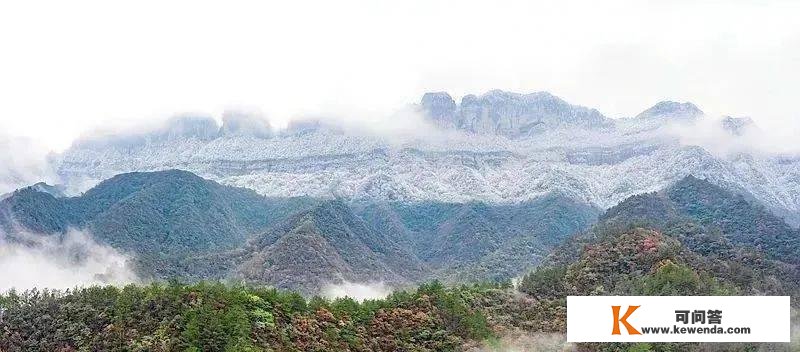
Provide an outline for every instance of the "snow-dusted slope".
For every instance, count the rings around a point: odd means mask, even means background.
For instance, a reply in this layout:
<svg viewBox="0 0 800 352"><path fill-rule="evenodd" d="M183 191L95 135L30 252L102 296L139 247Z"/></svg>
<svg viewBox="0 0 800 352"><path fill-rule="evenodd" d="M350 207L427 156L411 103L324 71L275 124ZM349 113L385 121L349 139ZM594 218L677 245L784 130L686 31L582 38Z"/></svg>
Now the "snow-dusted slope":
<svg viewBox="0 0 800 352"><path fill-rule="evenodd" d="M173 168L184 169L229 185L249 187L265 195L278 196L308 195L321 197L376 198L389 200L463 202L471 201L518 202L555 191L603 207L610 207L630 195L661 189L689 174L735 189L760 201L781 215L796 220L800 212L800 158L756 153L738 153L734 155L713 155L700 146L682 144L668 126L673 123L681 124L694 123L703 113L689 103L660 103L636 118L618 120L608 119L595 110L573 105L546 93L524 95L494 91L479 97L467 95L459 106L445 93L426 93L420 107L441 130L400 139L315 127L275 134L264 133L265 123L249 121L238 115L215 136L210 135L209 120L195 118L174 120L164 130L134 137L115 137L77 143L60 158L57 172L68 185L86 185L122 172L160 170ZM247 134L248 125L259 128L257 132Z"/></svg>

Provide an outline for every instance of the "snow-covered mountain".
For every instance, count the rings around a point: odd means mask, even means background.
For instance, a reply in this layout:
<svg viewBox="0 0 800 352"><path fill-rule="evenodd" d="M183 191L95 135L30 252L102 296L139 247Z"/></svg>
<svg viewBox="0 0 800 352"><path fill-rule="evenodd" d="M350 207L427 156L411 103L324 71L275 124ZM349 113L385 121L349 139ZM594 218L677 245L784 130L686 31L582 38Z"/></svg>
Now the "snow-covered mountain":
<svg viewBox="0 0 800 352"><path fill-rule="evenodd" d="M519 94L493 90L480 96L466 95L458 105L448 93L427 93L415 108L426 116L425 133L397 138L339 129L315 122L299 123L284 131L271 133L267 122L248 115L229 115L220 127L212 118L184 117L174 119L161 128L135 134L109 136L79 140L57 160L57 173L73 191L122 172L185 169L224 184L247 187L269 196L290 196L341 197L357 199L458 202L480 201L492 203L521 202L554 192L606 208L634 194L658 190L690 174L746 194L797 225L800 215L800 157L757 152L714 155L700 144L686 144L672 126L689 126L704 118L702 111L690 103L660 102L634 118L610 119L596 110L570 104L548 93Z"/></svg>
<svg viewBox="0 0 800 352"><path fill-rule="evenodd" d="M480 96L467 95L462 98L460 105L456 105L451 96L445 92L427 93L422 98L421 107L439 126L452 127L477 134L494 134L512 137L527 136L559 127L574 127L593 128L610 127L613 123L597 110L570 104L548 92L539 92L528 94L521 94L497 90L493 90Z"/></svg>
<svg viewBox="0 0 800 352"><path fill-rule="evenodd" d="M689 119L687 120L696 119L702 117L704 113L699 108L693 104L688 102L682 103L670 101L663 101L660 102L636 116L637 119Z"/></svg>

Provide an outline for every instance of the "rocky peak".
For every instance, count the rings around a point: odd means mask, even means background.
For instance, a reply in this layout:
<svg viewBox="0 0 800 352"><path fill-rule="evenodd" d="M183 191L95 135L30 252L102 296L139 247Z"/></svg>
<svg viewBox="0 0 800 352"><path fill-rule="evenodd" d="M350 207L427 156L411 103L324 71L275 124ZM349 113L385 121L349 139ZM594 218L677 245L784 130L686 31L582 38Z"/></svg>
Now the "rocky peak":
<svg viewBox="0 0 800 352"><path fill-rule="evenodd" d="M430 92L423 95L420 105L429 117L435 120L441 120L450 118L456 113L457 106L452 97L447 92Z"/></svg>
<svg viewBox="0 0 800 352"><path fill-rule="evenodd" d="M446 126L481 134L496 134L514 137L529 135L560 126L571 126L589 128L611 125L611 121L596 110L570 104L558 97L546 92L539 92L524 94L499 90L492 90L479 96L469 94L462 97L460 105L456 105L452 98L446 93L426 93L422 100L422 106L430 118L439 122L446 121Z"/></svg>
<svg viewBox="0 0 800 352"><path fill-rule="evenodd" d="M654 118L659 119L693 119L701 117L704 113L695 105L689 102L682 103L671 101L662 101L636 116L637 119L650 119Z"/></svg>
<svg viewBox="0 0 800 352"><path fill-rule="evenodd" d="M256 115L238 112L225 112L222 117L223 123L219 133L222 136L247 136L259 138L269 138L272 134L272 130L268 121Z"/></svg>

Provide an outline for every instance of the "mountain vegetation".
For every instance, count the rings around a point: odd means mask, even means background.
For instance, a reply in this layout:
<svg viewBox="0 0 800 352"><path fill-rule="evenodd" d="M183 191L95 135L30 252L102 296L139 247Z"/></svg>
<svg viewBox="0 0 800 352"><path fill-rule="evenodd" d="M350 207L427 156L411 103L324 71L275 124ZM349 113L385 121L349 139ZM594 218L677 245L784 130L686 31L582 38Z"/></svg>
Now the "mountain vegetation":
<svg viewBox="0 0 800 352"><path fill-rule="evenodd" d="M0 295L0 351L245 351L454 351L471 342L489 339L494 333L483 311L473 305L483 299L489 299L502 289L497 286L468 286L448 289L437 283L426 284L413 291L395 293L384 299L358 302L348 298L329 300L318 298L306 299L295 293L263 288L202 283L187 285L169 283L146 286L94 287L63 291L30 291Z"/></svg>
<svg viewBox="0 0 800 352"><path fill-rule="evenodd" d="M800 291L800 270L796 262L799 252L794 246L800 234L761 207L750 203L743 198L703 180L689 176L663 191L635 196L608 210L592 228L575 236L553 251L544 264L525 276L518 288L539 302L549 302L551 307L566 308L565 296L572 295L784 295L792 297L793 316L797 316ZM669 351L703 351L706 347L695 344L651 344L646 350ZM625 345L603 344L586 344L587 350L625 350ZM757 347L731 344L727 350L750 350ZM546 315L557 317L558 310L554 310ZM786 346L772 346L778 350Z"/></svg>
<svg viewBox="0 0 800 352"><path fill-rule="evenodd" d="M634 196L607 211L591 229L575 236L551 253L546 263L523 279L520 289L540 298L558 298L567 295L607 294L612 295L725 295L730 294L753 295L796 295L800 289L800 273L796 261L800 251L794 246L800 235L772 214L734 194L705 181L690 176L661 192Z"/></svg>
<svg viewBox="0 0 800 352"><path fill-rule="evenodd" d="M382 280L395 286L418 281L423 275L426 269L423 263L405 247L382 232L373 231L363 220L356 216L343 201L334 200L321 202L311 209L294 214L285 221L254 237L244 246L232 251L200 257L190 258L187 269L204 267L203 262L218 263L219 278L239 279L257 283L268 283L280 288L299 290L308 294L314 293L326 285L342 281L363 282ZM206 273L194 273L198 279L208 278Z"/></svg>
<svg viewBox="0 0 800 352"><path fill-rule="evenodd" d="M800 292L795 230L770 213L745 198L697 178L688 177L661 191L631 197L600 215L598 222L583 231L578 228L594 213L554 195L534 204L491 207L481 204L358 203L339 200L318 201L246 239L240 247L184 257L176 268L203 277L235 277L251 283L237 285L200 282L185 285L172 281L141 286L80 288L64 291L13 291L0 295L0 351L66 351L95 350L168 351L455 351L502 350L507 336L563 336L566 329L566 295L789 295L796 298ZM444 285L435 281L392 293L385 299L358 301L348 298L326 299L313 296L312 288L339 275L358 280L370 272L423 282L443 272L468 272L469 268L532 259L543 261L514 287L505 278L483 276L494 283ZM718 347L699 344L568 344L549 341L549 349L589 351L703 351ZM728 351L779 350L787 345L726 344ZM31 193L25 205L41 204L56 207L63 203ZM527 242L549 250L538 252L516 245ZM38 224L43 228L58 228L58 222ZM792 299L793 316L797 317L798 300ZM536 342L524 349L544 348ZM255 283L271 283L279 288L270 288ZM99 199L118 199L126 196L106 196ZM285 291L280 288L298 288L301 292ZM66 224L73 213L64 212ZM567 230L575 228L576 235L569 236ZM27 221L40 219L36 212Z"/></svg>
<svg viewBox="0 0 800 352"><path fill-rule="evenodd" d="M756 248L766 254L771 258L794 264L800 263L800 231L791 227L783 220L756 203L748 200L743 196L724 189L707 181L690 175L663 191L635 196L608 210L600 219L601 223L615 223L620 224L637 222L641 225L666 230L679 224L689 222L700 227L707 233L717 233L733 244ZM683 233L680 237L691 245L699 245L697 237ZM680 233L682 228L673 232Z"/></svg>
<svg viewBox="0 0 800 352"><path fill-rule="evenodd" d="M555 246L572 233L586 229L596 218L598 210L588 204L554 194L519 204L378 202L297 198L271 198L261 196L250 190L225 186L184 171L170 171L122 174L105 181L78 197L57 197L34 188L21 189L0 202L0 225L9 235L21 230L47 235L61 235L71 228L86 229L100 242L132 255L137 272L145 278L178 278L191 281L207 279L239 280L314 293L328 283L382 281L399 287L437 278L449 283L490 280L501 281L517 276L534 266Z"/></svg>
<svg viewBox="0 0 800 352"><path fill-rule="evenodd" d="M714 123L696 106L687 102L662 101L632 118L611 118L594 109L573 104L545 91L527 94L495 90L480 94L468 94L457 100L445 92L427 93L416 106L401 111L387 127L365 121L346 123L330 119L296 121L285 129L271 130L267 119L247 114L225 114L221 127L212 117L181 116L149 129L133 129L119 133L86 136L52 161L57 180L71 190L83 191L85 187L123 172L164 170L177 167L218 182L256 190L259 194L277 197L336 197L361 201L426 203L485 203L492 206L530 201L551 194L560 194L606 210L632 195L655 191L692 174L751 197L795 226L800 225L800 178L797 173L800 158L793 154L779 154L752 144L758 129L743 119ZM391 133L393 126L402 126L402 133Z"/></svg>
<svg viewBox="0 0 800 352"><path fill-rule="evenodd" d="M246 189L224 186L184 171L171 170L162 172L121 174L103 182L80 196L55 198L52 194L32 188L22 188L0 202L0 228L11 235L20 230L46 235L63 234L69 228L87 229L98 240L122 251L134 254L140 271L144 274L160 277L167 277L178 274L172 270L174 260L188 254L225 250L240 246L253 233L263 229L308 206L312 202L306 198L276 199L266 198Z"/></svg>
<svg viewBox="0 0 800 352"><path fill-rule="evenodd" d="M188 257L179 264L186 276L196 279L214 278L243 280L253 283L267 283L281 288L298 290L305 293L315 293L327 283L343 281L356 282L370 282L378 279L395 287L401 287L428 280L438 279L448 283L491 281L502 282L517 276L538 264L548 252L570 234L585 229L597 215L594 208L559 197L546 197L536 202L491 207L484 204L400 203L346 203L341 200L321 201L312 208L298 213L250 239L246 245L233 250Z"/></svg>
<svg viewBox="0 0 800 352"><path fill-rule="evenodd" d="M371 204L355 206L356 210L377 231L385 231L409 243L413 253L434 271L433 278L452 283L491 280L501 281L510 279L539 264L551 249L573 234L587 228L595 221L600 210L585 203L557 194L551 194L534 200L520 203L493 205L482 203L438 203L432 202L418 203L396 202L377 207Z"/></svg>

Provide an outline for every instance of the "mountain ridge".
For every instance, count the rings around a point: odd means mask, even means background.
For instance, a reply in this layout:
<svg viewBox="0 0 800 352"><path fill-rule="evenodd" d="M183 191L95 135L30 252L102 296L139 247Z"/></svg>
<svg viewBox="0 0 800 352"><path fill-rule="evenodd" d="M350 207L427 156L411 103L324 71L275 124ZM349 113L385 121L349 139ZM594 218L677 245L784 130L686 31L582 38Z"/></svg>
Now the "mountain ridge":
<svg viewBox="0 0 800 352"><path fill-rule="evenodd" d="M169 278L239 280L295 289L311 294L327 285L345 282L381 281L399 287L427 279L440 279L447 282L509 279L537 264L547 251L569 235L590 225L599 211L590 205L557 193L519 204L496 205L476 202L466 203L359 201L346 199L268 198L247 189L224 186L186 171L170 170L158 172L139 172L122 174L103 181L79 197L57 198L36 188L24 188L0 203L0 222L12 235L16 230L30 231L45 236L60 235L72 228L84 230L101 243L132 255L136 271L144 277L159 279Z"/></svg>
<svg viewBox="0 0 800 352"><path fill-rule="evenodd" d="M491 90L483 95L466 96L467 115L461 116L462 107L445 92L425 94L417 107L427 114L425 124L418 129L433 129L428 133L403 137L357 133L314 120L296 123L284 132L270 134L245 132L251 123L242 123L238 129L229 123L226 128L237 131L208 138L205 132L195 137L179 133L169 134L177 138L136 138L124 143L78 143L54 160L54 166L60 178L73 192L119 173L134 171L156 171L175 168L184 169L226 185L250 188L263 195L274 197L346 198L350 200L468 202L475 201L496 204L518 203L554 192L561 192L601 208L608 208L632 195L655 191L690 174L707 178L720 185L748 194L794 225L800 226L800 158L767 153L745 151L727 155L685 141L671 124L684 124L682 130L690 129L702 112L691 103L662 102L649 109L651 113L668 114L665 118L608 119L592 109L570 104L548 93L521 94ZM204 121L195 128L179 127L178 131L206 131ZM741 138L733 132L731 138Z"/></svg>
<svg viewBox="0 0 800 352"><path fill-rule="evenodd" d="M756 204L752 204L739 195L693 176L689 176L660 191L633 196L605 212L589 230L577 234L555 249L540 266L524 277L519 289L539 300L563 306L563 297L569 295L783 295L796 296L799 290L800 265L797 260L800 255L800 233ZM752 233L755 224L759 232Z"/></svg>
<svg viewBox="0 0 800 352"><path fill-rule="evenodd" d="M251 190L220 185L185 171L171 170L151 173L136 172L118 175L102 182L79 197L55 198L51 194L26 187L0 202L0 227L10 234L20 230L46 235L61 234L72 228L87 230L98 240L121 250L137 255L143 270L150 273L169 268L159 266L160 262L183 253L197 251L201 252L230 248L244 242L248 235L305 206L309 201L301 198L275 201L257 194Z"/></svg>
<svg viewBox="0 0 800 352"><path fill-rule="evenodd" d="M513 137L535 134L543 129L565 126L575 126L585 128L593 128L608 127L612 124L611 120L596 110L570 104L562 99L547 92L539 92L522 94L498 90L492 90L479 96L471 94L465 95L458 105L446 92L426 93L420 103L421 109L442 127L459 129L478 134L495 134Z"/></svg>

